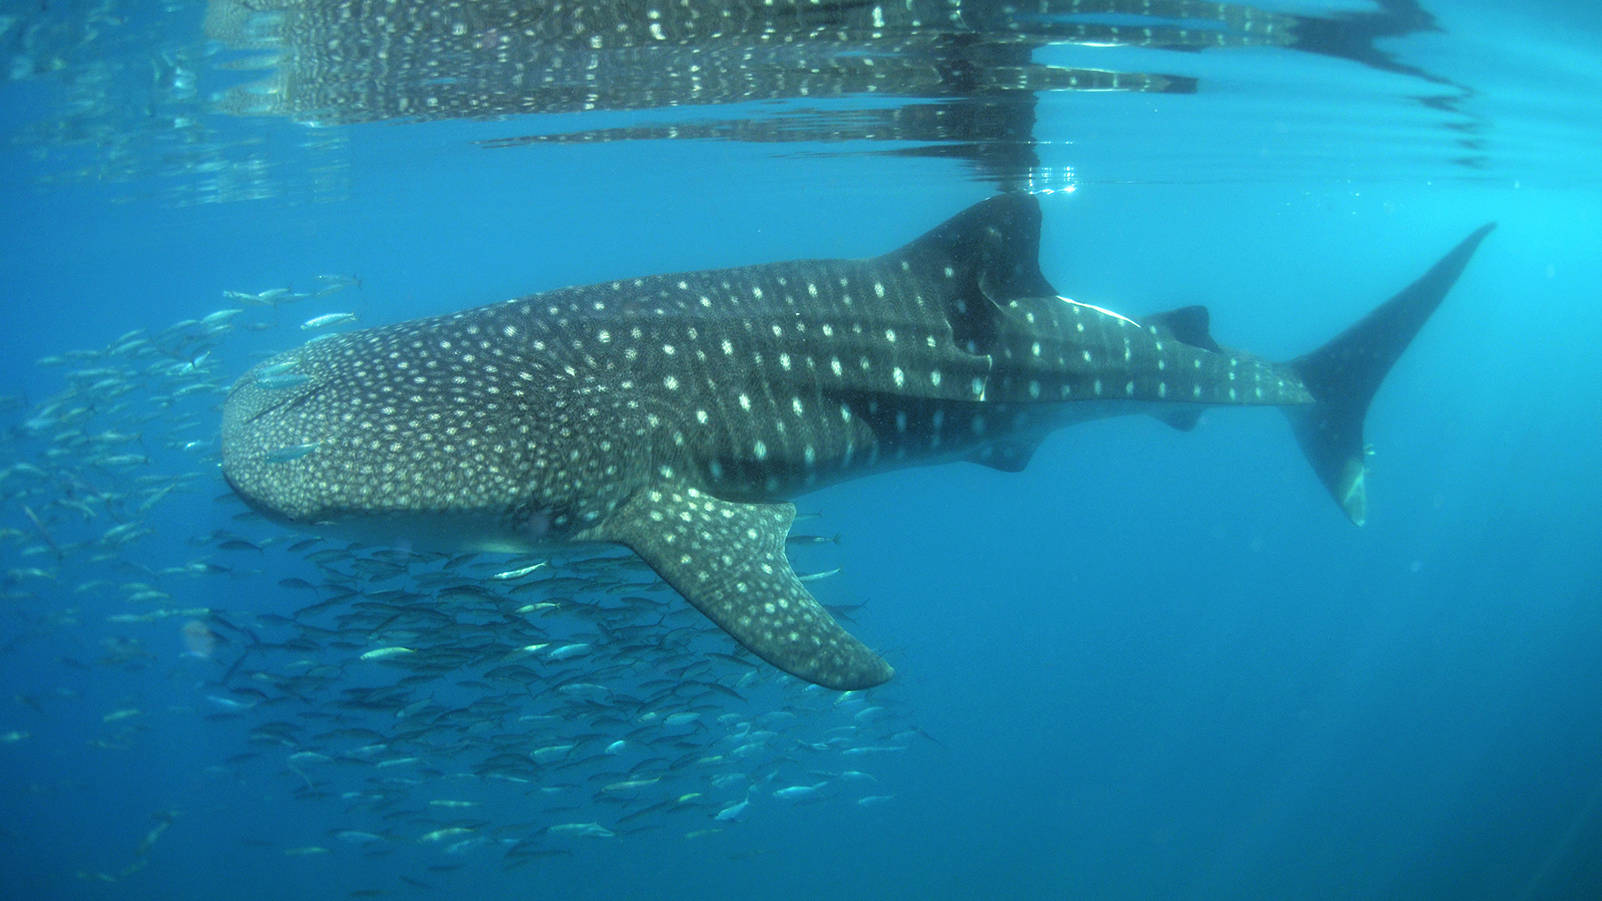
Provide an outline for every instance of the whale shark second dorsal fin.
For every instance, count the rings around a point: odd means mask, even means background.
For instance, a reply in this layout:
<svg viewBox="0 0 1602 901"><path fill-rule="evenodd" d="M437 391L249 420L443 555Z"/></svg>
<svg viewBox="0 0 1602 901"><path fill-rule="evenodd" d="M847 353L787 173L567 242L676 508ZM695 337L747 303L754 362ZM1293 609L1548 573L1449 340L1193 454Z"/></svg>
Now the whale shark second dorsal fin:
<svg viewBox="0 0 1602 901"><path fill-rule="evenodd" d="M1192 305L1145 316L1142 322L1160 335L1166 334L1179 341L1191 346L1218 353L1223 350L1210 333L1210 315L1206 306Z"/></svg>

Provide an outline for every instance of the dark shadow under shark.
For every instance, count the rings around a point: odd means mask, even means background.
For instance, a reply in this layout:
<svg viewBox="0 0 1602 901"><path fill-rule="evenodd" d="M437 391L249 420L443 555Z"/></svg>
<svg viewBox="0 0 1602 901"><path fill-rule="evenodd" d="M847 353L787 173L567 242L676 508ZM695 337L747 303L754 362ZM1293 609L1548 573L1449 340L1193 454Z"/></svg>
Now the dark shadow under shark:
<svg viewBox="0 0 1602 901"><path fill-rule="evenodd" d="M836 689L863 689L891 678L891 666L837 624L797 579L784 550L795 509L787 499L827 484L898 466L966 459L1009 472L1021 470L1045 434L1076 422L1133 412L1150 413L1183 430L1209 405L1257 405L1283 408L1313 469L1347 516L1360 525L1367 515L1363 418L1381 380L1444 297L1492 225L1475 230L1420 278L1326 345L1291 362L1270 362L1219 345L1210 334L1206 309L1194 306L1134 319L1061 297L1038 271L1039 204L1029 195L1000 195L966 210L910 244L876 258L812 260L634 278L541 293L477 309L334 336L272 358L243 375L225 402L222 426L223 473L252 506L282 522L369 539L403 539L421 547L527 550L558 542L615 542L631 548L693 605L756 655L801 678Z"/></svg>

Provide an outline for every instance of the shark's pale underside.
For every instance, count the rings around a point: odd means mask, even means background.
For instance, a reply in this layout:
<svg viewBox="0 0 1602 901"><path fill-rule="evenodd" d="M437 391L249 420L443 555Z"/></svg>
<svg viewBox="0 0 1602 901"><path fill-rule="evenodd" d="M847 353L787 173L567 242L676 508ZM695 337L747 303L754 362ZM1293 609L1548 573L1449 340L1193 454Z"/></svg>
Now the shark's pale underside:
<svg viewBox="0 0 1602 901"><path fill-rule="evenodd" d="M801 678L836 689L865 688L890 678L891 666L840 626L797 579L784 553L796 494L895 466L967 459L1005 471L1021 470L1043 436L1063 425L1130 412L1152 413L1184 429L1209 405L1261 405L1284 409L1315 472L1353 522L1365 519L1363 418L1380 381L1451 287L1491 225L1476 230L1416 281L1325 346L1291 362L1269 362L1215 343L1204 307L1189 307L1135 319L1060 297L1038 270L1039 207L1029 195L1000 195L970 208L902 248L868 259L800 261L635 278L541 293L468 311L337 335L273 357L239 379L224 407L222 432L223 472L240 496L275 519L319 530L445 549L533 550L553 542L616 542L631 548L698 609L756 655Z"/></svg>

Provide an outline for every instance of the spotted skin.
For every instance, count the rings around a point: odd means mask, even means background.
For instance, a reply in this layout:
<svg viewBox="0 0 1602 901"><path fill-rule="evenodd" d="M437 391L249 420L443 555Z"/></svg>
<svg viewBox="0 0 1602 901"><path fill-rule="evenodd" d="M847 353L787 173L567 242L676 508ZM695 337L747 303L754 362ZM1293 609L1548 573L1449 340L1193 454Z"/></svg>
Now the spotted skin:
<svg viewBox="0 0 1602 901"><path fill-rule="evenodd" d="M611 521L608 536L631 546L702 612L760 656L809 681L841 690L883 683L893 674L890 666L842 628L806 590L786 561L783 546L796 511L790 503L758 505L725 501L694 488L651 489L635 494Z"/></svg>
<svg viewBox="0 0 1602 901"><path fill-rule="evenodd" d="M223 473L244 499L277 520L356 536L448 548L527 550L562 541L606 541L628 545L701 611L757 655L802 678L841 690L873 686L891 677L891 667L837 624L799 583L784 554L794 496L827 484L896 466L965 459L1007 470L1021 470L1041 437L1062 425L1121 413L1150 411L1183 428L1207 405L1258 405L1350 413L1344 362L1270 363L1215 344L1200 307L1135 320L1060 297L1038 271L1039 208L1028 195L1001 195L962 212L916 241L882 256L856 260L812 260L638 278L556 290L455 314L335 335L267 360L238 380L223 411ZM1322 449L1338 470L1354 457L1347 443ZM1304 366L1319 375L1319 394L1303 378ZM1303 429L1315 446L1328 428ZM1327 481L1338 500L1353 487ZM1355 459L1361 473L1360 408ZM1393 340L1395 315L1382 322Z"/></svg>

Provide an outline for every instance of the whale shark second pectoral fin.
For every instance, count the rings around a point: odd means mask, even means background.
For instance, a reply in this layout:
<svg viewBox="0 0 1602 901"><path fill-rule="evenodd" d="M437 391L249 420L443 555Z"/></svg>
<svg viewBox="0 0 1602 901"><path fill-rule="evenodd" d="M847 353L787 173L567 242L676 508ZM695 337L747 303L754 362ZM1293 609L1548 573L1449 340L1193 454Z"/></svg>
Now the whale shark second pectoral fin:
<svg viewBox="0 0 1602 901"><path fill-rule="evenodd" d="M787 560L784 543L796 511L791 504L732 503L687 486L663 485L639 489L609 516L591 537L626 544L696 608L752 652L792 675L836 690L861 689L887 681L894 672L885 661L841 627L801 584Z"/></svg>

